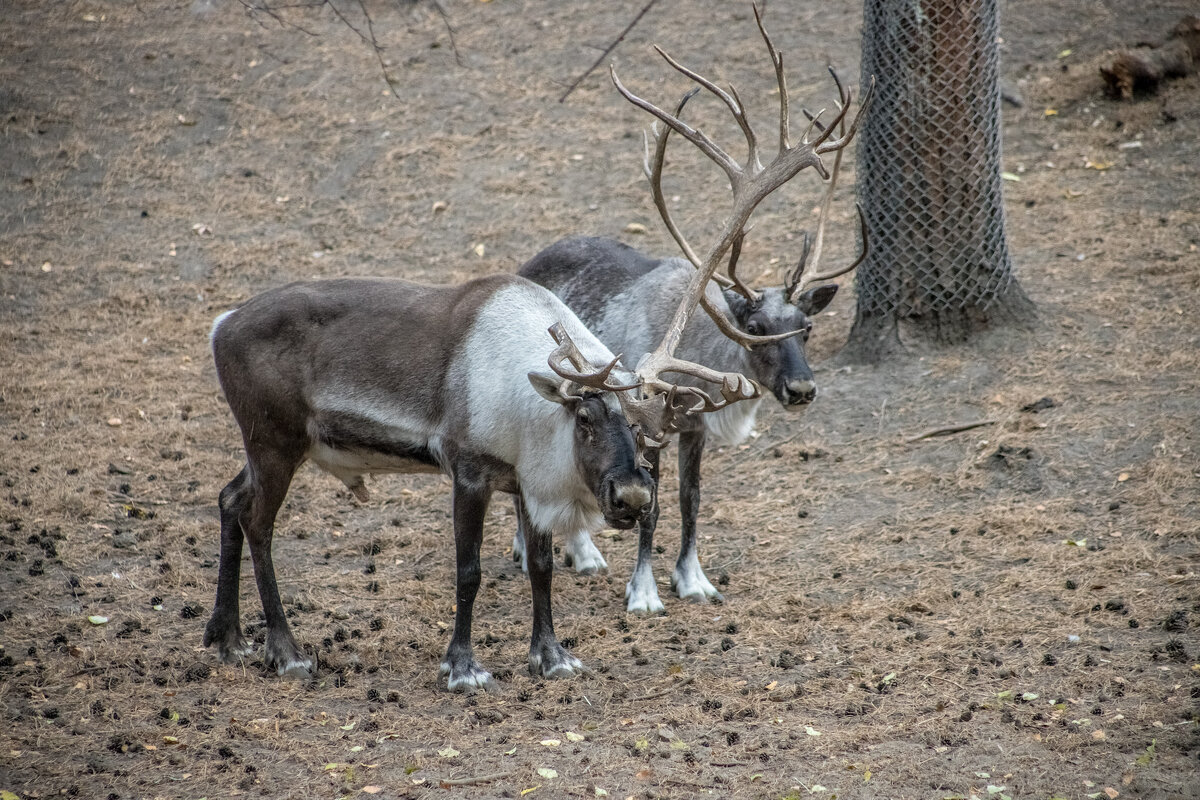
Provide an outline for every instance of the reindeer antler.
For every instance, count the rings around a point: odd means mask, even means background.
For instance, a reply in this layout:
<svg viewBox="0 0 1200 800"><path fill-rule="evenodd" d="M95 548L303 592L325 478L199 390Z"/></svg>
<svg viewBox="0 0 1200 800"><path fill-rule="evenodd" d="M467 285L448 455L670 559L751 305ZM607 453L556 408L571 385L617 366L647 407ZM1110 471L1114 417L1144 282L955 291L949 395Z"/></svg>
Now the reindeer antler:
<svg viewBox="0 0 1200 800"><path fill-rule="evenodd" d="M791 145L787 90L782 57L768 36L757 7L754 15L775 69L780 96L779 151L767 165L761 164L757 140L735 89L727 91L676 61L659 47L655 48L668 64L719 98L731 112L746 139L748 154L746 165L739 164L703 132L685 123L679 116L691 93L683 98L674 115L633 94L620 81L613 66L609 71L615 87L627 100L657 118L664 126L651 128L655 143L653 161L647 141L645 167L661 216L686 257L697 267L673 316L664 338L656 349L642 358L635 370L641 380L643 394L667 393L674 386L676 395L682 392L696 399L686 413L715 410L736 401L760 396L759 386L741 374L720 372L673 357L683 332L697 304L706 310L725 334L747 347L792 336L800 331L769 337L753 337L738 330L718 311L710 307L704 294L708 281L716 279L718 267L728 252L731 257L728 283L753 302L759 295L736 278L736 262L747 223L757 204L800 171L811 166L827 179L831 177L821 161L821 154L841 151L855 135L861 115L873 92L873 81L847 132L844 124L853 96L834 76L839 92L839 111L831 124L817 131L816 139L808 140L817 122L813 119L799 144ZM660 185L667 138L672 130L689 141L727 174L735 201L720 236L702 261L671 220ZM659 377L666 372L686 374L720 386L720 400L695 387L677 387ZM832 136L840 124L840 136Z"/></svg>
<svg viewBox="0 0 1200 800"><path fill-rule="evenodd" d="M856 205L861 231L862 250L859 256L847 266L834 269L825 273L817 273L804 277L811 248L813 256L812 266L814 271L819 263L823 248L824 233L844 151L839 148L836 153L819 214L814 247L807 231L803 232L803 243L801 255L796 268L789 273L785 280L785 295L793 304L806 287L820 281L829 280L852 271L865 259L869 251L868 233L861 206ZM830 68L830 73L838 87L840 102L843 106L849 102L849 94L844 89L835 72ZM801 109L810 121L810 128L814 126L821 132L825 132L825 127L807 109ZM844 113L839 122L841 136L846 137ZM860 107L859 115L870 102L870 92ZM872 77L871 88L875 84Z"/></svg>

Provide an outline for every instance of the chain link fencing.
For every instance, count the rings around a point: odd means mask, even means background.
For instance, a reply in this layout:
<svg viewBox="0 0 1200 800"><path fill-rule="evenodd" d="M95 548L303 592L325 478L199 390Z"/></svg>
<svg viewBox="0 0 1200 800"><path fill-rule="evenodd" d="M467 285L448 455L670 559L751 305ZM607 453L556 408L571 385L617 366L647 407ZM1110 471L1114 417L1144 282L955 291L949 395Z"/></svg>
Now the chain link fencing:
<svg viewBox="0 0 1200 800"><path fill-rule="evenodd" d="M858 314L918 323L957 316L967 309L986 309L1015 287L1005 233L1000 170L1001 147L997 0L864 0L862 77L876 76L876 96L860 127L857 155L857 191L870 234L870 254L857 270Z"/></svg>

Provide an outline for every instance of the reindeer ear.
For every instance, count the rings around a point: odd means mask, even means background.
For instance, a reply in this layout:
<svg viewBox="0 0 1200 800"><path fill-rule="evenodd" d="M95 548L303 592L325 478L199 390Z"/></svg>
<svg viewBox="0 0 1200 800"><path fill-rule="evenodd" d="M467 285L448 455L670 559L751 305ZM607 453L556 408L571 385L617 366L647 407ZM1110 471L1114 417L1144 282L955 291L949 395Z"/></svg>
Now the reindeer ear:
<svg viewBox="0 0 1200 800"><path fill-rule="evenodd" d="M533 388L546 400L562 405L570 405L580 398L576 395L563 393L562 389L564 381L561 377L550 373L530 372L526 374ZM578 392L578 385L570 383L570 388Z"/></svg>
<svg viewBox="0 0 1200 800"><path fill-rule="evenodd" d="M827 284L815 287L803 293L795 300L794 305L807 316L816 314L823 310L832 300L836 293L838 288L837 284Z"/></svg>

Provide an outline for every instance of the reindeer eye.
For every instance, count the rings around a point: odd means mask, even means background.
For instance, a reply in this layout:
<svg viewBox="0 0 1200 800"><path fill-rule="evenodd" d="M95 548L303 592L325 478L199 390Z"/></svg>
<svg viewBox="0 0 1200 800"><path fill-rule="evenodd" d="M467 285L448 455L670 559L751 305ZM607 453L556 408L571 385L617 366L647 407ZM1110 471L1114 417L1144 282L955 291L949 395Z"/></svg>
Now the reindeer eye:
<svg viewBox="0 0 1200 800"><path fill-rule="evenodd" d="M589 424L592 419L592 414L586 407L580 406L577 411L577 420L582 423Z"/></svg>
<svg viewBox="0 0 1200 800"><path fill-rule="evenodd" d="M762 335L763 331L762 325L756 321L750 321L746 327L746 332L751 335L756 336Z"/></svg>

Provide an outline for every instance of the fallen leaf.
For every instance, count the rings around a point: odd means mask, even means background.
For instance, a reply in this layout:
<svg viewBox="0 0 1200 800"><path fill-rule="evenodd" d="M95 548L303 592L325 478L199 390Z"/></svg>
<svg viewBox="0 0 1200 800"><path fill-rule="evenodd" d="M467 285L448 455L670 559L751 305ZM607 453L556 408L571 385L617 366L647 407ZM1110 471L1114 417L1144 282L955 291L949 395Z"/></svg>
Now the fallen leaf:
<svg viewBox="0 0 1200 800"><path fill-rule="evenodd" d="M517 752L517 748L515 747L505 752L504 751L504 755L509 755L509 756L513 755Z"/></svg>
<svg viewBox="0 0 1200 800"><path fill-rule="evenodd" d="M1110 800L1114 800L1118 797L1120 793L1112 787L1105 787L1103 791L1110 799Z"/></svg>
<svg viewBox="0 0 1200 800"><path fill-rule="evenodd" d="M437 751L437 753L440 757L449 758L459 755L460 752L449 745Z"/></svg>
<svg viewBox="0 0 1200 800"><path fill-rule="evenodd" d="M484 243L479 243L474 246L473 250L476 255L481 258L485 255L486 249Z"/></svg>
<svg viewBox="0 0 1200 800"><path fill-rule="evenodd" d="M1058 110L1051 108L1046 108L1044 112L1044 116L1053 116L1058 115Z"/></svg>
<svg viewBox="0 0 1200 800"><path fill-rule="evenodd" d="M1104 730L1096 730L1092 732L1092 738L1096 740L1103 740L1107 737Z"/></svg>
<svg viewBox="0 0 1200 800"><path fill-rule="evenodd" d="M543 768L537 768L538 775L548 780L554 779L558 777L558 773L553 768Z"/></svg>
<svg viewBox="0 0 1200 800"><path fill-rule="evenodd" d="M0 791L0 800L20 800L19 796L9 791Z"/></svg>
<svg viewBox="0 0 1200 800"><path fill-rule="evenodd" d="M541 785L536 785L522 790L520 794L523 796L527 795L532 792L536 791Z"/></svg>
<svg viewBox="0 0 1200 800"><path fill-rule="evenodd" d="M653 770L647 767L640 770L635 774L635 778L639 780L646 780L650 779L654 775Z"/></svg>
<svg viewBox="0 0 1200 800"><path fill-rule="evenodd" d="M1002 172L1001 176L1003 180L1014 182L1020 182L1021 178L1017 174L1009 172Z"/></svg>
<svg viewBox="0 0 1200 800"><path fill-rule="evenodd" d="M351 722L347 724L339 727L341 730L348 731L353 730L356 725L356 722Z"/></svg>
<svg viewBox="0 0 1200 800"><path fill-rule="evenodd" d="M823 734L810 726L805 726L805 730L808 735L813 736L819 736Z"/></svg>
<svg viewBox="0 0 1200 800"><path fill-rule="evenodd" d="M1061 51L1057 54L1057 59L1063 59L1071 55L1073 51L1069 48Z"/></svg>
<svg viewBox="0 0 1200 800"><path fill-rule="evenodd" d="M87 618L90 623L97 626L103 625L110 621L108 617L96 615L92 615Z"/></svg>
<svg viewBox="0 0 1200 800"><path fill-rule="evenodd" d="M121 418L117 417L111 417L106 420L106 424L111 427L119 427L123 424Z"/></svg>
<svg viewBox="0 0 1200 800"><path fill-rule="evenodd" d="M1130 474L1126 472L1121 472L1117 478L1118 482L1124 482L1130 480Z"/></svg>
<svg viewBox="0 0 1200 800"><path fill-rule="evenodd" d="M646 226L640 223L630 222L624 229L626 233L635 234L645 234L647 230Z"/></svg>
<svg viewBox="0 0 1200 800"><path fill-rule="evenodd" d="M594 787L594 797L606 797L610 794L605 790L597 786L598 787Z"/></svg>
<svg viewBox="0 0 1200 800"><path fill-rule="evenodd" d="M362 791L369 794L376 794L382 791L382 787L375 785L369 785L362 787Z"/></svg>
<svg viewBox="0 0 1200 800"><path fill-rule="evenodd" d="M1086 537L1078 540L1072 539L1064 540L1064 544L1071 546L1082 547L1086 547L1087 541Z"/></svg>
<svg viewBox="0 0 1200 800"><path fill-rule="evenodd" d="M355 753L360 752L365 748L361 745L357 745L350 748L350 751Z"/></svg>
<svg viewBox="0 0 1200 800"><path fill-rule="evenodd" d="M1085 168L1096 169L1094 170L1103 171L1113 167L1113 162L1095 162L1088 160L1085 163Z"/></svg>
<svg viewBox="0 0 1200 800"><path fill-rule="evenodd" d="M561 740L555 739L546 739L539 742L542 745L548 747L557 747L561 745Z"/></svg>
<svg viewBox="0 0 1200 800"><path fill-rule="evenodd" d="M585 740L584 736L577 733L570 731L566 731L565 736L569 742L580 742Z"/></svg>
<svg viewBox="0 0 1200 800"><path fill-rule="evenodd" d="M769 683L765 686L766 691L773 691L778 685L778 680L774 680Z"/></svg>
<svg viewBox="0 0 1200 800"><path fill-rule="evenodd" d="M863 777L864 783L869 782L871 778L872 774L870 770L864 772Z"/></svg>

